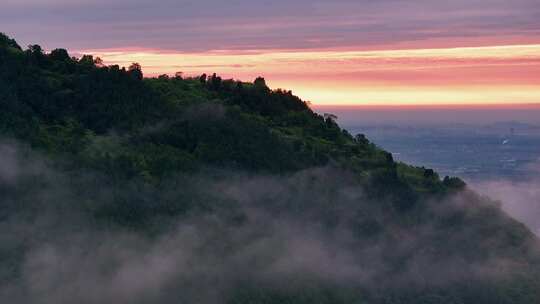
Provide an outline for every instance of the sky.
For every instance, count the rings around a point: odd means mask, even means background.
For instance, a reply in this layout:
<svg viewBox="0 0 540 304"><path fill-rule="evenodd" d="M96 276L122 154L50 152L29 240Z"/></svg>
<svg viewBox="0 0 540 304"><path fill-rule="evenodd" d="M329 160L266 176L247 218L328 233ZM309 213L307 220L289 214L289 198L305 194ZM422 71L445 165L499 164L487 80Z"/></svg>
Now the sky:
<svg viewBox="0 0 540 304"><path fill-rule="evenodd" d="M216 72L224 77L250 81L262 75L271 87L290 89L296 94L315 105L366 105L523 104L540 102L540 0L456 0L450 1L428 0L332 0L258 1L236 0L223 1L147 0L1 0L0 30L15 38L23 45L36 43L49 50L59 47L66 48L74 55L90 53L103 58L106 64L128 65L132 62L140 62L147 77L182 71L186 75Z"/></svg>
<svg viewBox="0 0 540 304"><path fill-rule="evenodd" d="M355 134L360 127L376 127L397 126L405 128L412 127L422 127L428 129L432 127L466 127L474 130L478 127L497 125L502 128L535 128L530 130L540 136L540 104L521 105L495 104L487 105L419 105L383 106L379 105L371 106L358 106L354 105L344 106L320 105L315 108L319 114L331 113L337 116L339 125ZM538 151L539 165L536 171L540 174L540 151Z"/></svg>

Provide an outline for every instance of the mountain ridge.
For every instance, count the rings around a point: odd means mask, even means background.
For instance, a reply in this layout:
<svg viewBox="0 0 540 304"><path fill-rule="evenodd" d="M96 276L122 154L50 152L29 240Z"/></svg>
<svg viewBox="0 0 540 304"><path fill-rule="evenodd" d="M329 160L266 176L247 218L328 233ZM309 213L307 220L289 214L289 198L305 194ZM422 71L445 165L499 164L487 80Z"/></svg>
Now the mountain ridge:
<svg viewBox="0 0 540 304"><path fill-rule="evenodd" d="M0 275L0 295L8 295L21 303L33 303L44 294L43 303L59 301L138 303L198 302L263 303L472 303L537 303L540 284L538 240L527 228L503 213L497 203L473 193L459 178L441 178L432 170L395 162L391 154L375 146L363 135L353 136L339 127L332 116L322 116L312 111L307 103L285 90L271 90L260 76L252 83L223 79L215 74L184 78L181 74L145 79L138 63L127 68L104 66L100 60L88 55L72 59L66 50L57 49L45 54L36 44L23 51L13 39L0 34L0 131L6 139L1 146L6 156L0 176L3 208L0 224L8 232L24 231L21 239L5 241L5 266ZM81 291L88 283L86 276L77 276L77 265L87 265L88 278L116 286L128 286L123 294L100 285L95 290L103 293L103 299ZM148 262L157 277L131 284L120 278ZM77 261L59 273L53 265L50 249L56 258ZM175 270L162 269L155 260L171 262ZM106 264L117 265L109 272L92 271ZM87 255L94 247L106 248L92 259ZM221 282L215 292L204 291L215 282ZM126 249L131 264L118 257ZM56 237L67 240L67 254Z"/></svg>

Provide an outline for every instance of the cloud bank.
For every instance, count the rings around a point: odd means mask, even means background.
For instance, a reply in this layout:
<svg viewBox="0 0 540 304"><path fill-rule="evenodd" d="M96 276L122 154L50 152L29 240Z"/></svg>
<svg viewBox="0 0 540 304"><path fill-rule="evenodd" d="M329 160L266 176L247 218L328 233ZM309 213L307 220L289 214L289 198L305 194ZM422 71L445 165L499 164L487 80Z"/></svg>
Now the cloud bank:
<svg viewBox="0 0 540 304"><path fill-rule="evenodd" d="M540 41L540 8L535 0L518 0L510 2L498 0L478 1L453 1L449 2L417 0L411 1L352 1L348 0L332 1L247 1L243 0L227 1L179 1L165 0L151 1L78 1L46 0L16 1L9 0L2 3L3 8L0 14L0 28L28 43L38 42L48 47L64 46L71 49L145 47L183 51L258 49L292 49L351 47L358 48L378 48L382 46L439 45L451 46L517 44L515 42Z"/></svg>

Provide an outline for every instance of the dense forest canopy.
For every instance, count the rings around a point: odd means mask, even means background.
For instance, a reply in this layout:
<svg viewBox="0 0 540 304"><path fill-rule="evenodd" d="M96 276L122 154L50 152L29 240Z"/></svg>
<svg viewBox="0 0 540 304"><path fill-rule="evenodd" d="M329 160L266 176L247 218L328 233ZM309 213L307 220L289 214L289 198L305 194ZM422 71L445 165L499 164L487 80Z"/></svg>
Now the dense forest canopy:
<svg viewBox="0 0 540 304"><path fill-rule="evenodd" d="M319 115L290 91L270 89L261 76L252 83L222 78L215 74L185 77L180 73L144 79L141 66L135 63L128 68L104 65L100 59L87 55L75 59L63 48L46 53L38 44L22 49L14 40L0 33L0 152L4 155L0 167L0 228L7 234L1 238L0 296L16 303L219 303L540 303L540 254L536 237L523 226L502 212L497 203L473 193L459 178L440 177L433 170L400 163L361 134L353 136L338 126L335 115Z"/></svg>

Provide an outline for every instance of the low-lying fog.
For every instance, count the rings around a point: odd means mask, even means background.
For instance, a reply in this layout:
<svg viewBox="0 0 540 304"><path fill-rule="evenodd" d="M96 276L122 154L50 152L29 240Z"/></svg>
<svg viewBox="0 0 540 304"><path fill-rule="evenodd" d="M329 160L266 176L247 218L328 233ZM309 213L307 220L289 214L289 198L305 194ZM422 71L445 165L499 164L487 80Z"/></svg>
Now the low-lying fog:
<svg viewBox="0 0 540 304"><path fill-rule="evenodd" d="M350 107L318 107L319 113L331 113L336 115L341 126L347 129L354 134L363 133L376 144L393 153L395 158L405 162L436 169L442 175L459 176L467 181L476 191L501 201L504 210L517 219L528 225L531 230L540 236L540 106L519 106L514 108L502 107L483 108L429 107L420 108L408 107L397 108L387 107L358 108Z"/></svg>

